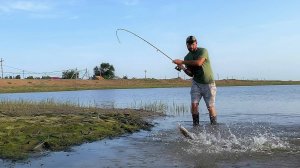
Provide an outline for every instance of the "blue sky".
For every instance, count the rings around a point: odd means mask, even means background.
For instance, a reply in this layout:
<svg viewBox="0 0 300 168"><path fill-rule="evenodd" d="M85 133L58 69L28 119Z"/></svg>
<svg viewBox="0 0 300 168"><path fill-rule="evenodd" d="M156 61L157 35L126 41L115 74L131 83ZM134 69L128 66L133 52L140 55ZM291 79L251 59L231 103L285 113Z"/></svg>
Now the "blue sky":
<svg viewBox="0 0 300 168"><path fill-rule="evenodd" d="M116 29L125 28L138 34L159 48L172 58L183 58L187 52L185 42L186 36L193 35L197 37L199 46L207 48L211 59L215 78L260 79L293 80L300 80L300 52L299 48L300 40L300 1L296 0L214 0L208 1L196 0L92 0L0 0L0 57L4 59L3 66L5 72L15 72L19 73L25 70L25 76L32 72L53 76L59 76L62 70L71 69L87 69L92 76L94 66L98 66L103 62L108 62L115 67L117 76L123 77L125 74L129 77L143 78L146 70L148 78L176 78L178 74L170 60L165 57L143 41L125 32L119 32L120 44L116 37ZM57 74L48 73L58 70ZM186 77L181 71L180 76Z"/></svg>

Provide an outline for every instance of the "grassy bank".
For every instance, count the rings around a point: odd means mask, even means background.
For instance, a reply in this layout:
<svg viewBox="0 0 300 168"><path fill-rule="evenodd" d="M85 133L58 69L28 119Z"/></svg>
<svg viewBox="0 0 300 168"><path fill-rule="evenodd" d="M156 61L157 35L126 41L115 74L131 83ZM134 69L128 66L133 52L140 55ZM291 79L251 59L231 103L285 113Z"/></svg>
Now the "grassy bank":
<svg viewBox="0 0 300 168"><path fill-rule="evenodd" d="M60 79L52 80L47 80L11 79L0 79L0 93L5 93L28 92L36 92L59 91L81 90L102 89L120 89L143 88L155 88L178 87L188 87L192 84L190 80L174 79L163 80L153 79L139 79L117 80L64 80ZM242 86L265 85L299 85L300 81L275 81L270 80L266 81L260 80L216 80L217 86Z"/></svg>
<svg viewBox="0 0 300 168"><path fill-rule="evenodd" d="M143 129L149 129L152 125L144 119L159 114L140 110L118 109L104 109L89 107L82 107L68 103L60 104L51 101L39 102L35 102L17 101L13 102L7 101L0 101L0 158L17 160L21 159L25 159L33 152L38 152L46 150L55 151L67 149L71 146L115 136L126 133L131 133Z"/></svg>
<svg viewBox="0 0 300 168"><path fill-rule="evenodd" d="M289 81L271 80L219 80L217 81L216 82L217 86L252 86L269 85L300 85L300 81Z"/></svg>
<svg viewBox="0 0 300 168"><path fill-rule="evenodd" d="M189 85L190 81L180 80L162 80L150 79L142 80L144 79L130 80L62 80L64 79L58 80L30 80L24 79L26 80L10 79L0 79L0 93L6 93L29 92L35 92L58 91L62 91L81 90L104 89L120 89L143 88L153 88L176 87L183 87Z"/></svg>

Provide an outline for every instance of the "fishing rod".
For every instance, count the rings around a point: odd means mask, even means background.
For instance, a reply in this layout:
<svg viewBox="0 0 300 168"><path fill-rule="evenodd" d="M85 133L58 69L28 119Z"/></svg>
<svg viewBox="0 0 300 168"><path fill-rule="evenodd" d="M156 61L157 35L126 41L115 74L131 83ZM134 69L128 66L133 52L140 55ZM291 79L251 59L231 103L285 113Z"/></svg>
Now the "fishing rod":
<svg viewBox="0 0 300 168"><path fill-rule="evenodd" d="M119 38L118 35L118 31L124 31L129 33L137 37L145 42L154 48L159 52L165 56L172 61L174 60L158 48L146 40L140 36L126 29L123 29L121 28L116 30L116 35L119 43L121 43ZM179 71L182 71L180 70L182 69L177 66L174 68Z"/></svg>

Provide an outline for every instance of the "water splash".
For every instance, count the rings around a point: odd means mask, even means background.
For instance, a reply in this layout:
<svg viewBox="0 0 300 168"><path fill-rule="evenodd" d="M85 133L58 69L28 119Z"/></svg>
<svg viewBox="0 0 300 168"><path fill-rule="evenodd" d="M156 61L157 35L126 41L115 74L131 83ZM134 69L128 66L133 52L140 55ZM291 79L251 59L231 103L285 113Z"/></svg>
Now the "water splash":
<svg viewBox="0 0 300 168"><path fill-rule="evenodd" d="M248 132L245 130L239 128L235 128L234 132L228 125L225 129L219 129L209 130L205 127L197 133L194 133L195 140L185 140L189 144L188 148L182 149L191 154L208 153L216 153L227 152L234 153L255 152L270 152L278 150L288 150L290 147L289 143L283 140L270 131L269 128L264 127L257 130L252 127L252 132Z"/></svg>

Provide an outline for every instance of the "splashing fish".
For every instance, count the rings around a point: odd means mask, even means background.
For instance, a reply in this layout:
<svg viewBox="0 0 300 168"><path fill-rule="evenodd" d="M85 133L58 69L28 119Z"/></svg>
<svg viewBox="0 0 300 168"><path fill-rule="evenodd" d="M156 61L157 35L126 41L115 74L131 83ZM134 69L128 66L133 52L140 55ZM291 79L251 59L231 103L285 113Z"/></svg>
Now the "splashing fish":
<svg viewBox="0 0 300 168"><path fill-rule="evenodd" d="M187 138L192 139L192 140L195 139L192 133L191 133L179 123L178 122L178 127L180 131L182 134L183 135Z"/></svg>

